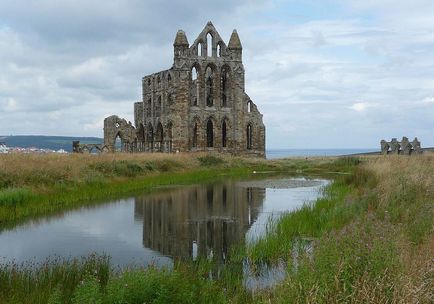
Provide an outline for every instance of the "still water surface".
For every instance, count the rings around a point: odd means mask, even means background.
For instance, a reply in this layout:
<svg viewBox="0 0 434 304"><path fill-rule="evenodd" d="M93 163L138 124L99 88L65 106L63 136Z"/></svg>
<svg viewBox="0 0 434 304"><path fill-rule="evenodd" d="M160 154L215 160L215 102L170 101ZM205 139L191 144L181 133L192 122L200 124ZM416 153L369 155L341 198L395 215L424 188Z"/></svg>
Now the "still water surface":
<svg viewBox="0 0 434 304"><path fill-rule="evenodd" d="M110 202L91 207L80 208L54 217L32 221L8 231L0 232L0 263L14 261L19 263L26 262L41 262L50 257L58 257L67 258L85 256L91 253L109 254L113 264L124 265L138 264L143 265L172 266L174 259L195 259L200 256L217 258L223 262L231 246L245 241L252 242L266 233L266 227L270 220L278 218L283 212L290 211L318 197L320 190L328 181L320 179L290 178L276 178L250 181L229 181L222 183L164 188L153 193Z"/></svg>

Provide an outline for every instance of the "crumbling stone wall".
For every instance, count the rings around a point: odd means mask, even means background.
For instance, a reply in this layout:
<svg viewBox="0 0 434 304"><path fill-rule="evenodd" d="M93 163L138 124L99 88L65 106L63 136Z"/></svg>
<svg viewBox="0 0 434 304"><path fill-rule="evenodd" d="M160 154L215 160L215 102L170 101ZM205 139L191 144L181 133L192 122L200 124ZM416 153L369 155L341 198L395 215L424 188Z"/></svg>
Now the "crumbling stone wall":
<svg viewBox="0 0 434 304"><path fill-rule="evenodd" d="M385 155L389 154L404 155L416 154L420 154L422 153L421 144L417 137L416 137L411 143L407 137L403 137L401 142L400 142L395 138L394 138L389 142L385 141L384 139L380 141L381 151L381 153Z"/></svg>
<svg viewBox="0 0 434 304"><path fill-rule="evenodd" d="M107 146L103 144L87 143L81 143L78 141L73 141L73 153L95 153L93 152L100 153L105 153L110 151L108 146L107 148Z"/></svg>
<svg viewBox="0 0 434 304"><path fill-rule="evenodd" d="M105 119L104 124L105 145L113 147L116 136L121 138L124 151L168 152L179 151L214 151L265 157L265 127L263 123L262 116L257 107L245 92L244 67L242 61L242 46L236 30L234 30L227 46L211 22L209 22L190 46L186 35L181 29L177 32L174 43L174 62L170 69L145 76L142 80L142 101L134 103L134 126L114 115Z"/></svg>
<svg viewBox="0 0 434 304"><path fill-rule="evenodd" d="M122 119L115 115L113 115L104 119L104 144L108 149L108 151L113 152L115 151L115 147L116 139L119 137L121 141L121 151L126 152L134 152L138 151L139 146L137 141L138 137L136 128L133 126L131 122L128 122L124 119Z"/></svg>

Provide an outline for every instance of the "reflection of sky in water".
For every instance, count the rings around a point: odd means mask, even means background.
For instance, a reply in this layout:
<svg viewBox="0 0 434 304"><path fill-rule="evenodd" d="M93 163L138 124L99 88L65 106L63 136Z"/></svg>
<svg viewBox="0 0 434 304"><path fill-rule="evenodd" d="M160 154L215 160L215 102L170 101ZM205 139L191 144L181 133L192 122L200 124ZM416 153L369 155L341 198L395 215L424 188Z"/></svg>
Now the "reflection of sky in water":
<svg viewBox="0 0 434 304"><path fill-rule="evenodd" d="M85 256L91 253L108 254L114 264L125 265L132 264L172 265L172 259L144 246L144 216L137 213L137 201L135 197L92 207L85 207L46 219L38 220L20 226L12 230L0 232L0 263L13 260L19 263L27 261L45 261L48 256L75 257ZM206 221L218 222L218 218L229 218L228 225L230 231L246 234L248 240L252 240L258 235L264 235L266 225L270 217L277 218L281 212L295 209L305 202L314 200L317 196L319 188L327 182L321 181L312 184L299 184L295 187L286 189L279 186L279 189L268 188L264 190L258 189L258 191L265 191L265 199L260 195L255 194L256 199L260 199L259 203L251 205L254 210L247 211L243 214L254 214L253 221L257 217L246 233L248 227L241 229L235 229L234 219L240 225L244 225L242 219L233 218L222 213L207 214ZM176 197L184 197L184 201L180 202L189 206L192 193L198 189L208 189L209 186L191 186L184 187L186 192L179 195L171 189L167 189L163 192ZM246 197L235 193L241 193L245 195L249 182L238 184L229 181L227 189L236 189L232 197L234 206L242 204L239 200ZM151 208L162 206L161 213L156 213L164 219L174 218L179 211L167 211L160 201L161 193L154 196L158 202L150 202L147 206ZM215 204L226 204L218 201L222 188L221 184L214 188L213 200ZM196 258L200 245L193 240L191 257ZM184 241L177 235L167 237L175 242ZM257 183L249 186L261 188ZM213 235L212 239L216 240L219 235ZM152 194L143 197L152 199ZM211 252L217 248L210 248Z"/></svg>
<svg viewBox="0 0 434 304"><path fill-rule="evenodd" d="M259 214L257 220L252 225L246 234L246 241L251 242L265 235L267 229L273 221L277 220L282 213L295 210L302 206L304 203L313 201L317 198L321 188L328 183L326 180L314 180L317 182L312 184L312 180L305 184L308 186L303 186L304 179L298 179L301 183L299 187L283 189L285 188L265 188L266 193L264 202L261 208L257 211Z"/></svg>
<svg viewBox="0 0 434 304"><path fill-rule="evenodd" d="M6 231L0 234L0 262L13 259L19 262L31 260L38 261L44 261L48 256L77 257L84 256L94 252L109 254L114 264L125 264L145 262L149 264L162 265L171 264L171 258L161 256L158 252L142 247L142 223L133 221L134 211L134 198L91 208L84 208L66 213L63 217L46 220L39 223L26 225L10 231Z"/></svg>

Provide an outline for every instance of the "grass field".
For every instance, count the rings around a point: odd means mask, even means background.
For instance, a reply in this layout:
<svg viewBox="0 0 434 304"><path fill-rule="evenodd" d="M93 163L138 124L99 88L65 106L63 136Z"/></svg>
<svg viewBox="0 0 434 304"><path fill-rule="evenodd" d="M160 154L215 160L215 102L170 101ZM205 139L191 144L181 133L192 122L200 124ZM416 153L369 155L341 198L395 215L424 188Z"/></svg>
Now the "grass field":
<svg viewBox="0 0 434 304"><path fill-rule="evenodd" d="M270 260L282 258L288 261L288 275L285 281L274 289L259 293L256 297L257 302L297 303L434 303L434 156L422 156L420 157L374 157L366 160L354 170L353 174L336 180L325 192L325 196L312 205L307 205L296 212L290 213L277 223L267 237L257 244L246 250L246 254L255 260ZM307 240L312 243L313 253L300 251L296 268L291 256L298 246L293 246Z"/></svg>
<svg viewBox="0 0 434 304"><path fill-rule="evenodd" d="M102 157L86 156L59 157L15 156L0 159L0 208L5 219L36 205L41 210L30 212L21 219L49 212L57 212L69 204L69 208L85 203L90 198L125 194L132 191L150 190L155 184L196 182L202 179L213 179L230 175L237 176L249 175L253 171L277 171L300 174L338 172L333 183L327 187L319 200L286 215L271 225L267 236L255 244L235 248L225 265L217 270L212 261L185 262L177 263L172 271L153 269L119 269L110 264L109 258L92 256L72 261L51 260L42 265L19 265L9 264L0 266L0 303L327 303L433 303L434 296L434 157L429 155L414 157L382 157L329 159L321 158L309 160L299 159L272 161L198 155L193 157L184 155L162 156L107 155ZM287 274L285 280L272 288L250 292L245 289L242 282L242 263L247 260L254 265L284 261ZM88 193L76 201L72 195L89 187ZM50 207L63 190L66 195L55 207ZM110 186L113 190L93 190L98 184L100 189ZM63 182L54 184L62 176Z"/></svg>
<svg viewBox="0 0 434 304"><path fill-rule="evenodd" d="M81 154L64 155L50 154L45 155L25 154L10 154L0 155L0 229L11 227L20 222L32 217L46 215L88 204L95 204L111 198L117 198L150 191L159 185L188 184L220 179L227 177L239 177L251 175L253 171L267 171L293 173L308 172L328 172L331 160L311 160L299 159L288 161L268 161L261 159L246 159L227 156L219 157L202 154L193 155L179 154L175 155L159 154L122 154L89 155Z"/></svg>

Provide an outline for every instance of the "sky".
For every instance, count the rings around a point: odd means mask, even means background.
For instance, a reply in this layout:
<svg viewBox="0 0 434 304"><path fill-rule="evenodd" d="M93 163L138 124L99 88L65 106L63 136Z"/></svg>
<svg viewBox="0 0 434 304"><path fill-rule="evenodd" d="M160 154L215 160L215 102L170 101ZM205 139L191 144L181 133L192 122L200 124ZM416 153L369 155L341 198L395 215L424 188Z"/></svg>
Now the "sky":
<svg viewBox="0 0 434 304"><path fill-rule="evenodd" d="M173 40L178 29L184 29L191 44L209 20L211 21L227 44L232 30L236 28L242 42L247 92L264 116L267 148L379 148L380 139L407 136L411 140L417 136L423 147L434 146L434 17L434 0L286 0L195 1L181 0L0 0L0 135L29 135L103 136L103 118L115 114L133 122L133 103L141 99L141 77L170 68L173 62Z"/></svg>

